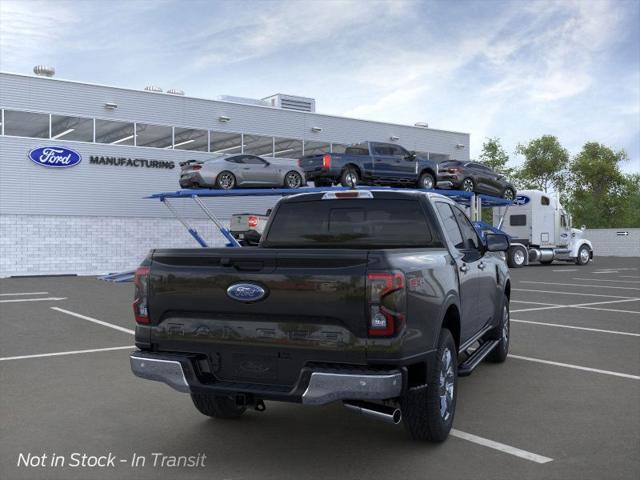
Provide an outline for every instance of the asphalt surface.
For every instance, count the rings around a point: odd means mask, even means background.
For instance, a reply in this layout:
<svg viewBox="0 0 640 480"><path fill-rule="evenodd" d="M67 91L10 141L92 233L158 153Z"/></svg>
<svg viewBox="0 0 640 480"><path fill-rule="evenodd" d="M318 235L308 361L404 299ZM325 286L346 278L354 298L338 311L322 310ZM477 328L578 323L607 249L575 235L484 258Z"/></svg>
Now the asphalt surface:
<svg viewBox="0 0 640 480"><path fill-rule="evenodd" d="M512 355L503 365L483 364L469 377L460 380L454 435L441 445L413 443L403 429L350 413L339 405L313 407L267 402L267 412L250 411L237 421L215 421L197 413L188 397L158 383L134 378L129 369L128 354L133 341L132 334L70 314L77 314L127 329L134 328L131 310L132 284L110 284L86 276L0 279L0 479L289 479L441 478L543 479L640 478L640 258L599 258L588 266L557 264L512 270ZM204 466L177 467L153 465L153 453L176 456L205 454ZM73 467L75 455L115 455L114 466ZM132 455L146 458L145 466L132 466ZM50 466L54 455L65 460L65 466ZM70 354L63 352L97 350ZM62 353L54 356L33 355Z"/></svg>

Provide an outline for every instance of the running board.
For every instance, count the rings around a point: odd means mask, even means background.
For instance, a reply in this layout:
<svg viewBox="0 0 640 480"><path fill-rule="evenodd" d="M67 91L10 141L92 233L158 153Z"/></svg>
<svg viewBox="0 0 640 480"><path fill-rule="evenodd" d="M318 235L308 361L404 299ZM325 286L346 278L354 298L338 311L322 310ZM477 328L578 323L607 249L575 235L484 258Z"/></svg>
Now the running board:
<svg viewBox="0 0 640 480"><path fill-rule="evenodd" d="M466 361L459 365L458 370L458 376L461 377L470 375L473 371L484 358L499 344L500 340L491 340L483 343L479 348L474 351Z"/></svg>

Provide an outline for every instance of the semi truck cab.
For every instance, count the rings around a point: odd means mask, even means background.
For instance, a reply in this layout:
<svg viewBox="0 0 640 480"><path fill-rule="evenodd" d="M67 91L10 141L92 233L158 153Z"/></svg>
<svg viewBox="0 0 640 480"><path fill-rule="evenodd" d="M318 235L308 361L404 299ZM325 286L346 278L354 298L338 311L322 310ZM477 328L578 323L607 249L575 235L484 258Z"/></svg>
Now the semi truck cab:
<svg viewBox="0 0 640 480"><path fill-rule="evenodd" d="M585 238L585 226L578 229L572 227L571 217L556 198L544 192L537 190L527 190L519 192L512 206L493 209L493 224L512 237L508 257L509 267L516 268L535 262L550 264L555 260L560 261L574 262L580 265L588 263L593 257L593 248L591 242Z"/></svg>

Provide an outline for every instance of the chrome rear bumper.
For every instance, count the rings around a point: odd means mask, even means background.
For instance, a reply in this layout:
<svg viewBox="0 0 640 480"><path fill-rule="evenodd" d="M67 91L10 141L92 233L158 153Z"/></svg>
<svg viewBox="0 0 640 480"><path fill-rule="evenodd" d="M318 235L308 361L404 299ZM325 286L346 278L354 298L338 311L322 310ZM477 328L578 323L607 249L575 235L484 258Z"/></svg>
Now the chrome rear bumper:
<svg viewBox="0 0 640 480"><path fill-rule="evenodd" d="M403 387L403 374L400 370L383 371L363 371L345 373L337 371L313 371L301 375L301 380L288 392L281 392L282 400L294 401L310 405L322 405L340 400L382 400L395 398L401 395ZM251 386L243 383L236 385L225 381L223 386L215 383L203 385L195 376L188 357L179 355L165 355L157 353L136 351L130 354L131 371L138 377L164 383L176 390L185 393L190 393L195 390L228 395L232 393L251 393L259 398L261 396ZM302 378L309 380L305 387Z"/></svg>

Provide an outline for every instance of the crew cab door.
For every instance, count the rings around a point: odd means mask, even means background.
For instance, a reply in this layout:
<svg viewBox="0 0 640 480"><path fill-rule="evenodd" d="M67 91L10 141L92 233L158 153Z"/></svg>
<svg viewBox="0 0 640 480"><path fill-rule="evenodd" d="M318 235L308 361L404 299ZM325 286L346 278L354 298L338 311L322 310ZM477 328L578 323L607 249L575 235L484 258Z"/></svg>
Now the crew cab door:
<svg viewBox="0 0 640 480"><path fill-rule="evenodd" d="M461 312L461 344L480 330L483 316L478 314L478 304L480 295L479 288L479 265L482 259L477 236L475 241L470 235L464 235L456 216L456 208L446 202L435 201L435 205L449 244L449 249L456 263L459 287L459 293Z"/></svg>

